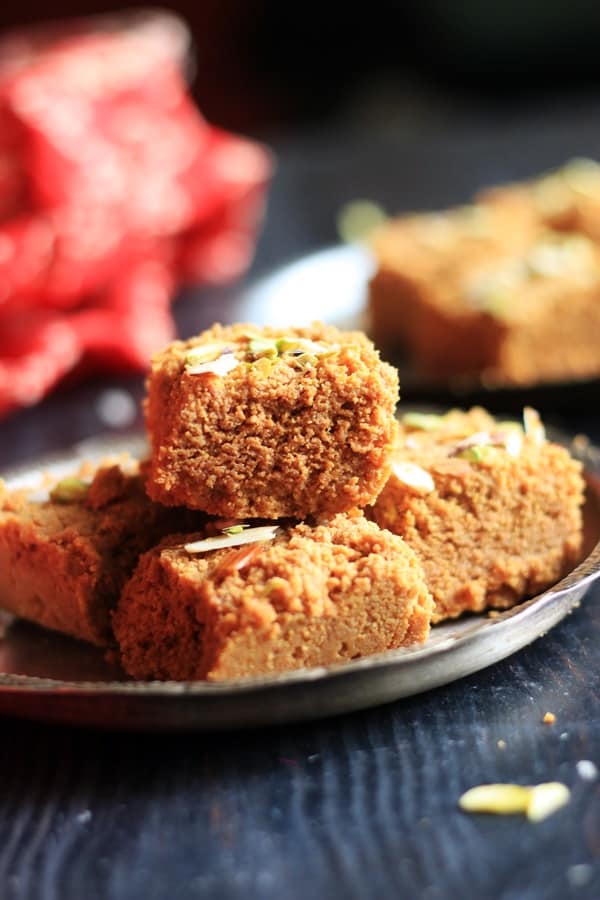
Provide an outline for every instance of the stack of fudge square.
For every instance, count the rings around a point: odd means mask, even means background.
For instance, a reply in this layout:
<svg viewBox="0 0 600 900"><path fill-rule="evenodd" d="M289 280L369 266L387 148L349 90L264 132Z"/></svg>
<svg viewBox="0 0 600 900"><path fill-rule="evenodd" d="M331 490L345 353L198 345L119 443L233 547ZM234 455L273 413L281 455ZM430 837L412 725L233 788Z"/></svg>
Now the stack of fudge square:
<svg viewBox="0 0 600 900"><path fill-rule="evenodd" d="M402 216L382 226L373 234L371 244L377 267L369 291L370 332L378 345L390 358L407 353L421 379L519 386L543 382L560 382L600 376L600 164L591 160L576 160L531 181L482 190L469 205L437 212Z"/></svg>
<svg viewBox="0 0 600 900"><path fill-rule="evenodd" d="M554 583L577 562L581 551L583 482L580 464L562 447L547 440L538 414L527 408L522 423L496 421L482 409L397 416L398 376L364 335L314 323L310 328L276 329L247 325L215 326L192 340L173 342L153 359L145 408L150 450L148 460L90 465L41 487L0 492L0 605L15 614L117 653L125 673L136 679L224 680L337 663L426 641L432 623L482 609L508 607Z"/></svg>

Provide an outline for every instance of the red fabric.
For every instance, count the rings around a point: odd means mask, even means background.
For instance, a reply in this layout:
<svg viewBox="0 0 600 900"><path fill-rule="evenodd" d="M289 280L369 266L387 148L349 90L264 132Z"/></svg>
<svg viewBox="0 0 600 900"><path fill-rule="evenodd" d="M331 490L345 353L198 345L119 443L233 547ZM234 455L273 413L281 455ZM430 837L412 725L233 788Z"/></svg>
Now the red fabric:
<svg viewBox="0 0 600 900"><path fill-rule="evenodd" d="M187 50L185 28L170 14L135 14L120 20L93 20L20 32L0 41L0 415L18 406L35 402L67 373L89 369L139 369L145 367L152 352L174 336L169 304L182 282L221 282L238 276L250 263L271 168L270 156L262 147L209 126L192 102L183 73Z"/></svg>

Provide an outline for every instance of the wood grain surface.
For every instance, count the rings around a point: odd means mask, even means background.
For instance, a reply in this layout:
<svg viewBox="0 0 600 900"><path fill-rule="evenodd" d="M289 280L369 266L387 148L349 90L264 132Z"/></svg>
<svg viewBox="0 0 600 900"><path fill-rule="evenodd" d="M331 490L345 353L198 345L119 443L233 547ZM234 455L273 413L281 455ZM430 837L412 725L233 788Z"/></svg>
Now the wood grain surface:
<svg viewBox="0 0 600 900"><path fill-rule="evenodd" d="M600 767L600 598L597 591L553 631L508 660L464 680L407 701L318 723L225 734L170 736L97 732L0 718L0 900L139 900L381 898L416 900L557 900L600 897L600 781L582 779L576 763L588 759ZM254 275L334 239L334 213L342 201L366 195L402 208L457 202L486 181L507 175L524 175L576 153L592 153L600 143L600 131L585 118L580 127L480 136L406 146L399 138L376 144L346 141L344 158L339 157L340 137L281 146L279 170ZM141 378L108 385L102 381L66 388L35 409L27 410L0 425L0 469L96 434L102 426L97 400L108 387L126 389L138 400L143 393ZM459 794L475 784L497 781L532 783L561 780L573 790L569 805L535 826L522 818L467 815L458 809ZM235 319L236 289L189 294L177 307L182 335L216 320ZM545 416L571 431L585 431L600 442L596 394L583 403ZM557 717L552 726L541 721L548 710Z"/></svg>

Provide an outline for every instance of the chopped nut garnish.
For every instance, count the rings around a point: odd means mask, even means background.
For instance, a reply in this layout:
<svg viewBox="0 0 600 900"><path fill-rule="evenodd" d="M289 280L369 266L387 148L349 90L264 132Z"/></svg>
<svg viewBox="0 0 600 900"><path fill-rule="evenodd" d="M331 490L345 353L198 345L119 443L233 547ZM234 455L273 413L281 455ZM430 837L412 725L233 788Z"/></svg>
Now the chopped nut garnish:
<svg viewBox="0 0 600 900"><path fill-rule="evenodd" d="M477 445L465 448L457 454L458 458L463 459L472 463L479 463L493 460L497 450L498 449L488 444L483 445Z"/></svg>
<svg viewBox="0 0 600 900"><path fill-rule="evenodd" d="M88 493L90 484L76 477L65 477L53 486L49 492L49 496L52 501L60 503L72 503L81 501L85 499Z"/></svg>
<svg viewBox="0 0 600 900"><path fill-rule="evenodd" d="M276 342L274 339L268 339L260 337L250 338L248 348L248 352L255 357L266 357L270 359L275 359L278 355L278 350Z"/></svg>
<svg viewBox="0 0 600 900"><path fill-rule="evenodd" d="M194 363L186 362L186 369L187 374L196 376L197 375L212 374L218 376L224 376L237 367L240 363L233 351L229 348L225 348L220 351L220 355L204 362ZM216 345L209 345L213 347Z"/></svg>
<svg viewBox="0 0 600 900"><path fill-rule="evenodd" d="M415 412L404 414L402 418L402 424L409 428L426 431L432 431L440 427L443 422L443 417L439 415Z"/></svg>
<svg viewBox="0 0 600 900"><path fill-rule="evenodd" d="M277 340L277 349L280 354L290 354L299 356L307 353L316 356L328 355L337 352L341 347L337 344L332 344L328 346L323 345L308 339L300 338L288 338L284 337Z"/></svg>
<svg viewBox="0 0 600 900"><path fill-rule="evenodd" d="M530 821L538 822L555 812L569 801L571 791L563 784L556 781L533 786L524 786L513 784L490 784L474 787L460 797L459 804L464 811L481 813L506 814L524 813Z"/></svg>
<svg viewBox="0 0 600 900"><path fill-rule="evenodd" d="M229 535L239 534L243 531L249 528L250 526L246 524L237 524L225 527L222 530L223 533Z"/></svg>
<svg viewBox="0 0 600 900"><path fill-rule="evenodd" d="M545 429L538 412L531 407L526 406L523 411L523 416L524 430L526 435L534 439L538 444L542 444L546 439Z"/></svg>
<svg viewBox="0 0 600 900"><path fill-rule="evenodd" d="M218 536L206 538L201 540L184 545L184 549L190 553L202 553L228 547L232 547L248 543L267 541L274 539L279 530L279 526L262 526L247 528L235 534L225 534Z"/></svg>
<svg viewBox="0 0 600 900"><path fill-rule="evenodd" d="M456 444L451 455L459 455L461 451L475 447L489 445L493 443L493 439L489 432L485 431L479 431L465 438Z"/></svg>
<svg viewBox="0 0 600 900"><path fill-rule="evenodd" d="M403 484L409 487L418 493L429 493L435 490L435 483L429 472L417 465L409 462L393 462L392 471L395 477Z"/></svg>
<svg viewBox="0 0 600 900"><path fill-rule="evenodd" d="M223 352L229 349L225 343L212 343L210 344L200 345L187 351L185 355L185 361L187 366L195 366L205 362L214 360L221 356Z"/></svg>
<svg viewBox="0 0 600 900"><path fill-rule="evenodd" d="M517 457L519 456L523 445L523 436L520 427L517 429L511 429L503 433L503 437L502 442L507 452L510 456Z"/></svg>
<svg viewBox="0 0 600 900"><path fill-rule="evenodd" d="M544 715L542 720L544 724L554 724L556 720L556 716L551 712L547 711Z"/></svg>

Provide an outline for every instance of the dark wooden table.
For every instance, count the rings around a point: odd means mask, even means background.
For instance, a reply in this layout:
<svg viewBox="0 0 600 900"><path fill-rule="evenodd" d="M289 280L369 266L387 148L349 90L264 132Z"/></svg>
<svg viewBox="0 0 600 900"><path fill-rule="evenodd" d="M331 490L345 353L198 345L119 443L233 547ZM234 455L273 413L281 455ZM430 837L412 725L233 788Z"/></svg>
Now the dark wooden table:
<svg viewBox="0 0 600 900"><path fill-rule="evenodd" d="M0 900L186 900L194 898L384 898L542 900L600 897L600 783L582 778L581 759L600 764L600 597L595 591L564 623L517 655L474 676L424 695L373 710L318 722L256 731L206 735L145 735L87 731L4 718L0 720ZM252 277L335 240L334 214L342 202L361 196L378 200L391 209L423 208L464 201L471 191L488 181L529 174L574 154L600 155L600 133L593 110L566 116L558 125L546 126L542 115L529 126L468 131L441 139L403 140L393 133L377 141L350 135L328 135L279 145L280 164ZM97 433L102 426L96 401L108 387L125 388L138 400L142 393L141 378L110 383L97 381L63 391L0 425L0 469ZM457 809L459 794L474 784L495 781L537 782L563 780L572 788L571 804L536 826L519 817L468 816ZM177 305L181 334L192 333L212 321L236 319L240 288L190 294ZM592 387L571 403L547 401L546 417L571 431L585 431L600 442L598 395ZM557 717L553 726L541 722L548 709Z"/></svg>

